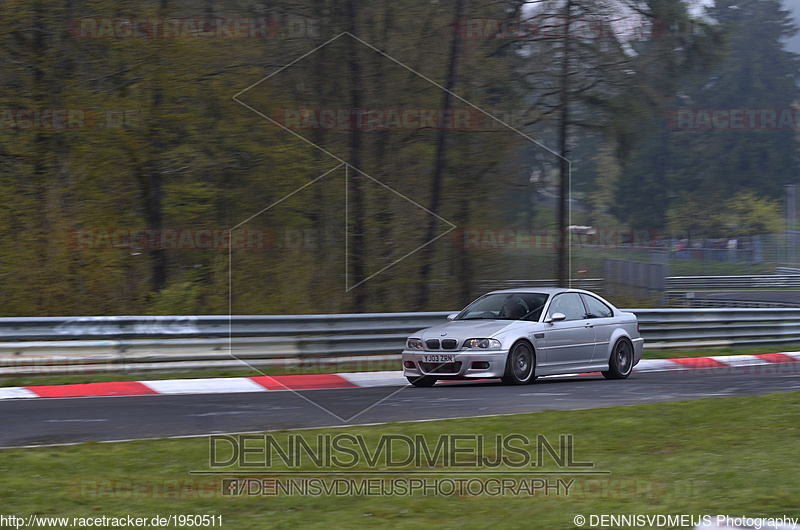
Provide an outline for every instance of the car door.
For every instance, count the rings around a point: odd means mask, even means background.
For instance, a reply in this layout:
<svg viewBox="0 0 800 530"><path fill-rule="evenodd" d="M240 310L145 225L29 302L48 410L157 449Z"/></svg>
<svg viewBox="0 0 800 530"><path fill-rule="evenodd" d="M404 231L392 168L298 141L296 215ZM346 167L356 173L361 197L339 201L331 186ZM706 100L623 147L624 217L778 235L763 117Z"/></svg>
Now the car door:
<svg viewBox="0 0 800 530"><path fill-rule="evenodd" d="M579 293L568 293L556 294L551 302L545 320L545 331L546 363L548 368L566 367L572 365L588 365L591 361L595 345L595 338L594 325L587 317L586 309ZM555 313L563 313L566 318L560 321L550 321Z"/></svg>
<svg viewBox="0 0 800 530"><path fill-rule="evenodd" d="M616 327L613 311L609 306L595 296L584 293L581 295L587 310L587 314L594 326L595 336L595 346L592 361L596 363L608 360L611 335Z"/></svg>

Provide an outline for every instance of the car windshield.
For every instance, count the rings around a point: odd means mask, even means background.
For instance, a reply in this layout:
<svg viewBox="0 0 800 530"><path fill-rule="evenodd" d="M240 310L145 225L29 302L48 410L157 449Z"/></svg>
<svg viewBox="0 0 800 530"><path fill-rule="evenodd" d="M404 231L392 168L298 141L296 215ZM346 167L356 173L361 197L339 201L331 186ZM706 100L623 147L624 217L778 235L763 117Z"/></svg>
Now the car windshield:
<svg viewBox="0 0 800 530"><path fill-rule="evenodd" d="M496 293L486 295L473 302L458 315L454 320L494 319L538 321L549 295L538 293Z"/></svg>

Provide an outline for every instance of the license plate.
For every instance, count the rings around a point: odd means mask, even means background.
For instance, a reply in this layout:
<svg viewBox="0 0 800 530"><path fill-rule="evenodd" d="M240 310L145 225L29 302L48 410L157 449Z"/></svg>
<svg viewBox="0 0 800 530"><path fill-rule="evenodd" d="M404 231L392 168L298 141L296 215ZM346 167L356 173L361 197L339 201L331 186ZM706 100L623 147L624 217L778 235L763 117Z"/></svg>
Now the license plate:
<svg viewBox="0 0 800 530"><path fill-rule="evenodd" d="M434 363L446 363L453 362L454 356L452 355L438 355L423 355L423 362Z"/></svg>

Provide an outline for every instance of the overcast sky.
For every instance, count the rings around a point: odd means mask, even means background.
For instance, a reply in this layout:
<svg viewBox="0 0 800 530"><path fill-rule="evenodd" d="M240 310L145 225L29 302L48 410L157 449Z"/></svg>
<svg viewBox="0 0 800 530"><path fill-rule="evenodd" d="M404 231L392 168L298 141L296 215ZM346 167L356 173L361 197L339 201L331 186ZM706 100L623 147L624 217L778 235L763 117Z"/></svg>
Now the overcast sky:
<svg viewBox="0 0 800 530"><path fill-rule="evenodd" d="M783 5L791 11L792 11L796 25L800 26L800 0L783 0ZM799 33L787 41L787 49L796 53L800 53L800 33Z"/></svg>

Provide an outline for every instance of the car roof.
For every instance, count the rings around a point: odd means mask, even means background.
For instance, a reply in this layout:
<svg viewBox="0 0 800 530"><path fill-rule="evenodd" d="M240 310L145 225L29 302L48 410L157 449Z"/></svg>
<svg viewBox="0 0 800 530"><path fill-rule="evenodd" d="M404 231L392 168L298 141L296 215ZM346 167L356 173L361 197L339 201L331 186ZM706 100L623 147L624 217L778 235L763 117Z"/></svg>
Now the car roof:
<svg viewBox="0 0 800 530"><path fill-rule="evenodd" d="M552 295L567 292L589 292L581 289L573 289L557 287L542 287L540 288L520 288L508 289L492 291L486 294L511 294L538 293Z"/></svg>

